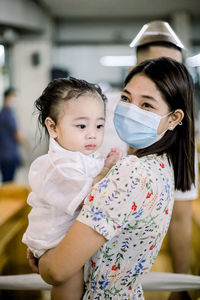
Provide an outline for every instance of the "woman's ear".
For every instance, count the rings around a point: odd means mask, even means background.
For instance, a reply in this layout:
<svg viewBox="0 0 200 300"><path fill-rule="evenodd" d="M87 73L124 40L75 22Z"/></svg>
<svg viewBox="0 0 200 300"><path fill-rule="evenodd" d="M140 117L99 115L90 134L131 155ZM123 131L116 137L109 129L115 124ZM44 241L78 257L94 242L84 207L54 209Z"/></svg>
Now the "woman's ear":
<svg viewBox="0 0 200 300"><path fill-rule="evenodd" d="M56 124L55 123L50 117L47 117L45 120L45 124L47 129L50 136L50 137L55 138L57 138Z"/></svg>
<svg viewBox="0 0 200 300"><path fill-rule="evenodd" d="M180 109L176 109L178 110L175 110L171 116L171 118L169 122L169 130L173 130L177 125L182 125L182 123L181 123L184 117L184 112Z"/></svg>

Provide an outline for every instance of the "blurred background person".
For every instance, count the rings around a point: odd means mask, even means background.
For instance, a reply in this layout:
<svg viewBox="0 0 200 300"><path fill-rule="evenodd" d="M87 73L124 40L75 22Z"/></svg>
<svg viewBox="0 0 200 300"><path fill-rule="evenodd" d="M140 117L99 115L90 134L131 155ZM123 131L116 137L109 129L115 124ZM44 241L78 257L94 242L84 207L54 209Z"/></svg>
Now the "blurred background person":
<svg viewBox="0 0 200 300"><path fill-rule="evenodd" d="M195 200L198 196L198 188L196 184L196 187L193 186L191 190L186 192L176 191L175 194L175 199L171 222L169 227L168 236L169 247L172 261L172 265L174 273L183 273L187 274L189 271L190 260L191 244L192 222L192 200ZM157 21L152 21L144 26L131 44L132 47L136 47L137 59L137 64L147 59L155 58L161 56L165 56L170 57L180 62L184 62L184 53L185 47L167 22ZM177 300L182 299L191 299L187 292L173 292L169 298L170 300L175 299ZM196 182L197 184L198 172L198 162L196 157L195 167L196 177ZM139 34L143 31L142 35Z"/></svg>
<svg viewBox="0 0 200 300"><path fill-rule="evenodd" d="M16 119L13 110L16 100L16 90L13 88L8 88L4 93L3 107L0 112L0 167L2 182L9 182L14 180L16 170L19 166L21 162L20 154L19 149L19 145L23 142L23 138L18 129Z"/></svg>

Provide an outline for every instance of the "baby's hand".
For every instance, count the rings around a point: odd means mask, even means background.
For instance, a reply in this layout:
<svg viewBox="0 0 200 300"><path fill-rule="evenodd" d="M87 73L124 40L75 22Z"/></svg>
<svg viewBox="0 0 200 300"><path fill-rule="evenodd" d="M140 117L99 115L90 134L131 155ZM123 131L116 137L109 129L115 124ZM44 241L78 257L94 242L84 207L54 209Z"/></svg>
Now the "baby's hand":
<svg viewBox="0 0 200 300"><path fill-rule="evenodd" d="M112 148L108 155L107 154L107 158L106 158L104 166L110 169L122 156L122 152L121 150L116 148Z"/></svg>
<svg viewBox="0 0 200 300"><path fill-rule="evenodd" d="M34 257L34 256L30 249L28 247L27 250L27 258L30 266L33 271L39 273L38 263L38 259Z"/></svg>
<svg viewBox="0 0 200 300"><path fill-rule="evenodd" d="M108 155L107 156L104 166L100 174L95 177L93 182L93 186L94 185L98 182L104 178L110 169L122 156L122 151L116 148L112 148Z"/></svg>

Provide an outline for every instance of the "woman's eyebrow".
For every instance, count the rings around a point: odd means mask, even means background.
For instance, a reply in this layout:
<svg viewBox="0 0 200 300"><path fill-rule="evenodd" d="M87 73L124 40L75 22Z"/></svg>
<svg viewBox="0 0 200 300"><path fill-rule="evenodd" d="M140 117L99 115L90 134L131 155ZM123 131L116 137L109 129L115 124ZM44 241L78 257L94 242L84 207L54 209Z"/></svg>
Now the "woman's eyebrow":
<svg viewBox="0 0 200 300"><path fill-rule="evenodd" d="M131 95L131 94L127 89L123 89L123 93L124 92L128 94Z"/></svg>
<svg viewBox="0 0 200 300"><path fill-rule="evenodd" d="M143 98L151 100L158 102L158 100L152 96L146 95L142 95L142 99Z"/></svg>
<svg viewBox="0 0 200 300"><path fill-rule="evenodd" d="M152 96L148 95L143 95L140 97L151 100L158 102L158 100ZM131 96L131 92L126 89L123 89L123 93L124 92Z"/></svg>

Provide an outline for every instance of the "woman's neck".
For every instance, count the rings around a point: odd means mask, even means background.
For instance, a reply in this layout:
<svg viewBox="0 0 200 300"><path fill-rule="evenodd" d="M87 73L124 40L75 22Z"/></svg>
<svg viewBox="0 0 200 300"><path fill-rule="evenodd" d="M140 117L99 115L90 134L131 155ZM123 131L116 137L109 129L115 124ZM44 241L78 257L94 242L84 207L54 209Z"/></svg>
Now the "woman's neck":
<svg viewBox="0 0 200 300"><path fill-rule="evenodd" d="M128 146L128 149L127 154L130 155L136 155L137 149L130 146Z"/></svg>

